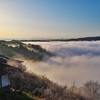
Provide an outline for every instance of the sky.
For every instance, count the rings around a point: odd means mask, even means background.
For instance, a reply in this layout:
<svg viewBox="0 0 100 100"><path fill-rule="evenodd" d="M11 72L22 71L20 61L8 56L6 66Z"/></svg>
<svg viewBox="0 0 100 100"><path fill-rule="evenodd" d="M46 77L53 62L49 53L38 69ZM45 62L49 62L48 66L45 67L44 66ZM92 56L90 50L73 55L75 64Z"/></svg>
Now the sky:
<svg viewBox="0 0 100 100"><path fill-rule="evenodd" d="M100 32L100 0L0 0L0 38L25 38L23 39L30 38L75 38L80 37L95 36L99 36Z"/></svg>

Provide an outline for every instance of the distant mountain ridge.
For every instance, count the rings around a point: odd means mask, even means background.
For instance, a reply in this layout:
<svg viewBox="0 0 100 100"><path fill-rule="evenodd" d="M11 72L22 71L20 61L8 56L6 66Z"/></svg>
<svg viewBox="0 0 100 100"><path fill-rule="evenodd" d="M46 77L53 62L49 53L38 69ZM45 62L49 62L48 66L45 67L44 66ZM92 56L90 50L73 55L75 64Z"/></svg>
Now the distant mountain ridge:
<svg viewBox="0 0 100 100"><path fill-rule="evenodd" d="M98 37L86 37L73 39L69 39L66 41L95 41L100 40L100 36L96 36Z"/></svg>
<svg viewBox="0 0 100 100"><path fill-rule="evenodd" d="M57 41L68 41L66 42L73 41L96 41L100 40L100 36L95 36L97 37L87 37L77 38L65 39L34 39L24 40L20 40L26 42L32 41L36 42L40 41L38 42L44 42Z"/></svg>

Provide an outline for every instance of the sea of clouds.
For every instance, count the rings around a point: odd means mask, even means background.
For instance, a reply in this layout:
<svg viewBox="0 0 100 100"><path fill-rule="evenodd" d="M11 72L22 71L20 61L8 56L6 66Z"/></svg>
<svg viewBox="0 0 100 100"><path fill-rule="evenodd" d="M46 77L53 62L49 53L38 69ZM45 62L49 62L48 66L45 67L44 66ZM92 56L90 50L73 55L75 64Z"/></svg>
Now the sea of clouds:
<svg viewBox="0 0 100 100"><path fill-rule="evenodd" d="M100 82L100 41L95 41L85 42L87 41L81 42L81 41L79 42L31 42L31 44L37 44L44 48L55 55L57 55L47 59L48 58L44 58L44 60L40 62L36 62L28 61L27 63L28 69L40 75L46 75L49 79L53 80L53 81L63 85L67 85L69 86L73 85L74 80L76 86L80 86L84 83L89 80L99 80ZM27 43L29 43L28 41Z"/></svg>

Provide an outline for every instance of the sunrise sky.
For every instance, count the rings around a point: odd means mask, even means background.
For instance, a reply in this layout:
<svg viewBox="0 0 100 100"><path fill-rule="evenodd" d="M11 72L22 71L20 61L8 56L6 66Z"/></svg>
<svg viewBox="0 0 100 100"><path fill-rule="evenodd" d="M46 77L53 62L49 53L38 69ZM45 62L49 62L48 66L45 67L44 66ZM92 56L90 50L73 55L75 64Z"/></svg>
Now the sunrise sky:
<svg viewBox="0 0 100 100"><path fill-rule="evenodd" d="M100 36L100 0L0 0L0 38L74 38L78 37L95 36Z"/></svg>

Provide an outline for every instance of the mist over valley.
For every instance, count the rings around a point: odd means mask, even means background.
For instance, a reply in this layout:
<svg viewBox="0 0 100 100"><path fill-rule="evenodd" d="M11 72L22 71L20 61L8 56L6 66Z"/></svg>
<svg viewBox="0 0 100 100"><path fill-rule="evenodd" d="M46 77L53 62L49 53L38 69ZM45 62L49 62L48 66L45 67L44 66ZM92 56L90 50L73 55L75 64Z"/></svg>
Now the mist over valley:
<svg viewBox="0 0 100 100"><path fill-rule="evenodd" d="M78 41L80 42L25 42L23 43L30 44L39 45L43 48L44 48L48 51L55 55L56 56L53 56L48 59L44 58L41 62L36 62L28 61L27 65L29 70L30 70L38 74L46 75L47 77L56 82L63 85L68 84L66 85L71 86L75 80L75 85L78 86L80 86L88 80L100 80L99 75L100 75L99 70L100 72L100 60L99 62L100 56L100 41L92 41L90 42L86 41L82 41L84 42Z"/></svg>
<svg viewBox="0 0 100 100"><path fill-rule="evenodd" d="M59 41L43 42L22 42L15 40L11 40L13 41L1 41L0 44L0 54L6 55L6 56L24 61L24 65L27 66L27 69L39 75L44 75L48 77L51 80L58 83L58 84L72 86L72 85L75 80L75 85L79 87L80 86L88 80L98 80L100 81L99 75L100 75L99 71L100 69L100 60L99 62L100 56L100 41L79 41L63 42Z"/></svg>

